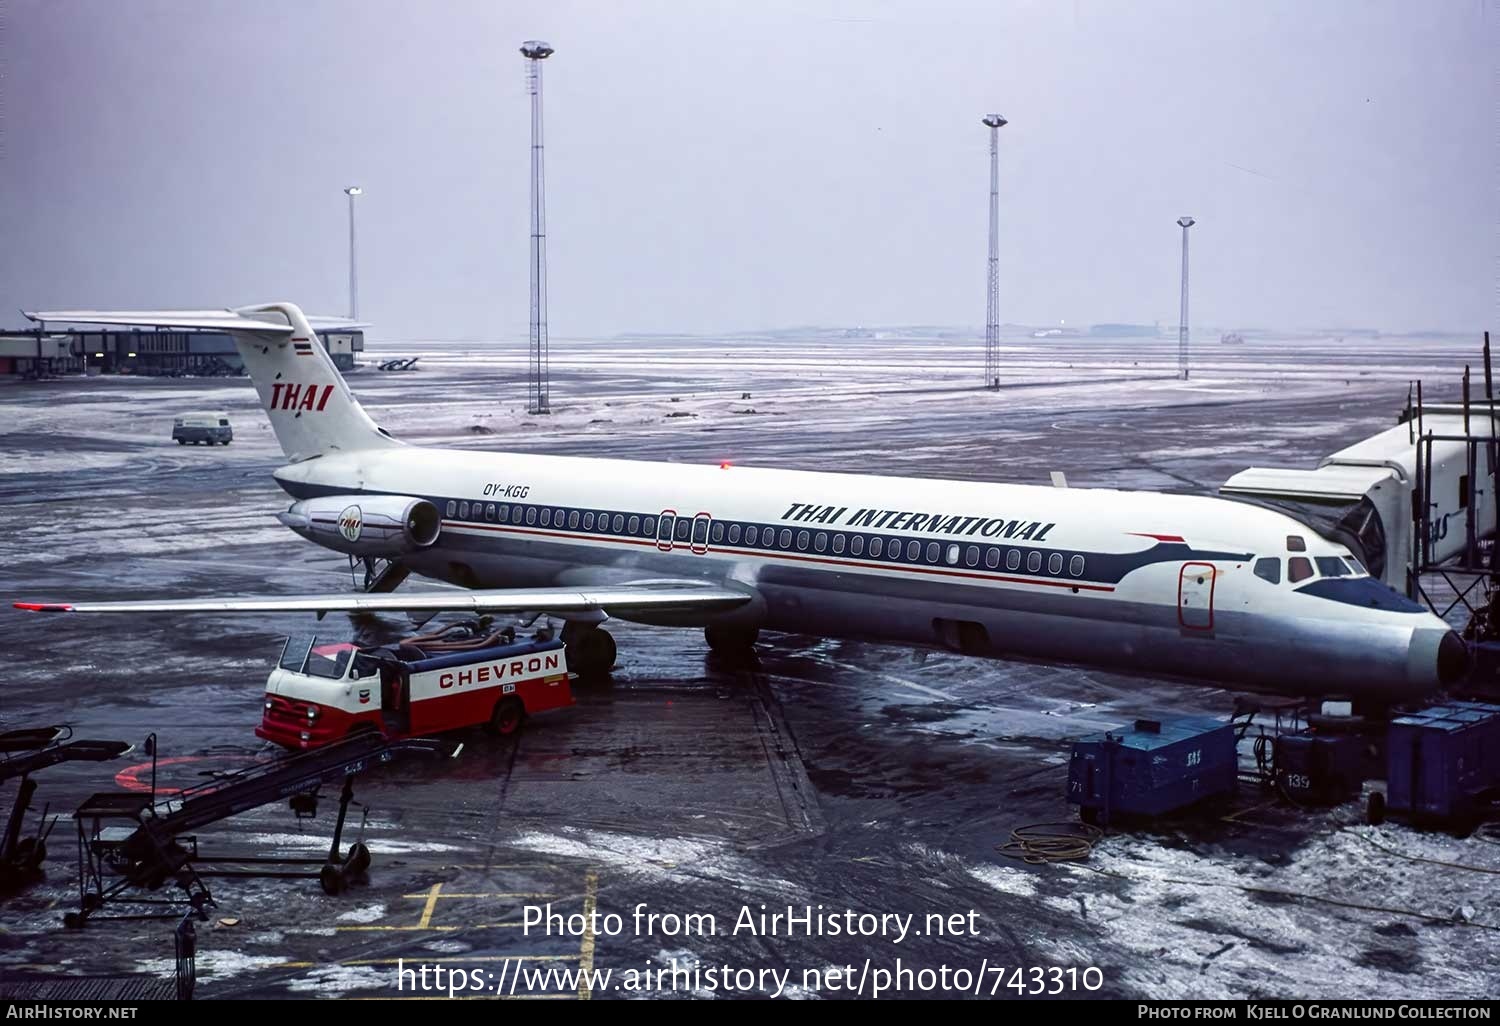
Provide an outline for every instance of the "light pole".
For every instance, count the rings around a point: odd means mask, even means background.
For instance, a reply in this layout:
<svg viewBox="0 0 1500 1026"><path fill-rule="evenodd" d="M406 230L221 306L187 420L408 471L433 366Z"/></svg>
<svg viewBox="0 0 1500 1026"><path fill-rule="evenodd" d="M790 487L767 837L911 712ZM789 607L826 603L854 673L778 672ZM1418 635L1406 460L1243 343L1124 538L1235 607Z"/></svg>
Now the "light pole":
<svg viewBox="0 0 1500 1026"><path fill-rule="evenodd" d="M356 252L355 197L362 195L362 189L358 186L350 186L343 189L348 197L349 225L349 316L351 321L357 320L357 275Z"/></svg>
<svg viewBox="0 0 1500 1026"><path fill-rule="evenodd" d="M542 80L542 62L555 52L553 47L541 40L527 40L519 50L527 60L528 82L531 101L531 155L530 316L528 413L535 414L550 414L550 387L548 361L546 258Z"/></svg>
<svg viewBox="0 0 1500 1026"><path fill-rule="evenodd" d="M1180 380L1187 380L1189 376L1188 354L1189 296L1189 228L1195 224L1195 219L1189 216L1182 216L1175 222L1182 228L1181 291L1179 333L1179 361L1178 376Z"/></svg>
<svg viewBox="0 0 1500 1026"><path fill-rule="evenodd" d="M989 233L985 359L985 387L994 390L999 389L998 355L998 129L1008 123L1005 118L997 114L988 114L981 120L990 130L990 168Z"/></svg>

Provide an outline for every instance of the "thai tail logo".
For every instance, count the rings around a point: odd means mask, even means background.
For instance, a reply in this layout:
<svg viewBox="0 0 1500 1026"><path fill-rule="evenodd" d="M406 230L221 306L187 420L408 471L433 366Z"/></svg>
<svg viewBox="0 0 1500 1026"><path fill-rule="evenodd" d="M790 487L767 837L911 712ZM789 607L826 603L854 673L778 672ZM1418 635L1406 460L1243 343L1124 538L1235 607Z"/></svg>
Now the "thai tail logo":
<svg viewBox="0 0 1500 1026"><path fill-rule="evenodd" d="M359 505L350 505L341 512L338 519L338 529L340 533L348 542L353 543L359 540L362 529L362 515Z"/></svg>
<svg viewBox="0 0 1500 1026"><path fill-rule="evenodd" d="M277 382L272 385L272 394L268 406L268 410L324 411L335 387L332 383L327 385L287 383Z"/></svg>

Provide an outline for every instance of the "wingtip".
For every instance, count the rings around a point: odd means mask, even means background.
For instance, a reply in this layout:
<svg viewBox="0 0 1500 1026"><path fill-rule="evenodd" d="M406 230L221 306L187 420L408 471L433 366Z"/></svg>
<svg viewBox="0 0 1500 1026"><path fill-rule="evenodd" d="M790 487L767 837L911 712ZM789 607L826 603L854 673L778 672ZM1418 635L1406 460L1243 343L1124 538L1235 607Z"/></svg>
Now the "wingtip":
<svg viewBox="0 0 1500 1026"><path fill-rule="evenodd" d="M70 612L74 610L70 604L56 603L46 603L14 602L13 607L19 610L42 612Z"/></svg>

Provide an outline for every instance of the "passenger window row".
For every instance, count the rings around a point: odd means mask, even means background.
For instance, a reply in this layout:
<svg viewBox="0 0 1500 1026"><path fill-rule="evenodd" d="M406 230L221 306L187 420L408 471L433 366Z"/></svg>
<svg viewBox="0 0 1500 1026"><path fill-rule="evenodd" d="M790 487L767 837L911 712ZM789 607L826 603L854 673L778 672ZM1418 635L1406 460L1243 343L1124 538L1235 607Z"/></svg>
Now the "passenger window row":
<svg viewBox="0 0 1500 1026"><path fill-rule="evenodd" d="M970 568L1003 569L1026 573L1059 576L1083 577L1087 565L1083 555L957 543L787 528L768 525L715 521L689 516L657 516L600 511L448 500L445 509L449 519L533 526L607 534L654 538L665 548L674 540L699 546L709 543L772 550L824 553L892 562Z"/></svg>
<svg viewBox="0 0 1500 1026"><path fill-rule="evenodd" d="M554 529L579 530L595 533L632 536L655 537L657 529L657 517L611 511L584 510L502 503L487 503L450 500L446 503L446 516L451 519L506 524L549 527ZM685 539L686 525L684 521L683 528Z"/></svg>

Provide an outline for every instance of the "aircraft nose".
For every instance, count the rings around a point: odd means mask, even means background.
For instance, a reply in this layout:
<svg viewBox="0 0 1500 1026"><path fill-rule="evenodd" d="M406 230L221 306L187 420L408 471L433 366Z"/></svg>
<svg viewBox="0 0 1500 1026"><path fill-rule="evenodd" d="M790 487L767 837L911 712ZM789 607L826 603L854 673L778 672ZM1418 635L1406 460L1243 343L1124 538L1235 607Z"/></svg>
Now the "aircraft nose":
<svg viewBox="0 0 1500 1026"><path fill-rule="evenodd" d="M1423 628L1414 631L1409 650L1408 665L1412 681L1433 683L1443 687L1458 683L1470 670L1470 654L1467 646L1457 632L1438 628Z"/></svg>

